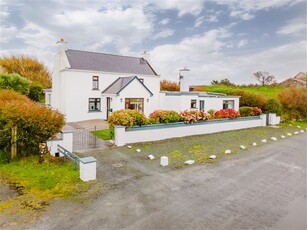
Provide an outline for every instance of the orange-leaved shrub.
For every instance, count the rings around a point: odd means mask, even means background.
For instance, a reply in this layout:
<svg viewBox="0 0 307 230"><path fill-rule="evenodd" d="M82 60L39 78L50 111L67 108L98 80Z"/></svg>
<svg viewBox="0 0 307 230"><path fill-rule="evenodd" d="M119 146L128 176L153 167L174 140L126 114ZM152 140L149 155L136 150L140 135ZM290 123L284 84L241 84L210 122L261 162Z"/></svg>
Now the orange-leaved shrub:
<svg viewBox="0 0 307 230"><path fill-rule="evenodd" d="M306 119L307 117L307 89L303 88L288 88L290 89L285 89L279 92L278 97L280 102L282 106L282 113L283 118L287 120L290 119Z"/></svg>
<svg viewBox="0 0 307 230"><path fill-rule="evenodd" d="M39 143L44 142L59 132L64 125L64 116L60 113L44 106L31 100L27 97L10 90L0 90L0 130L4 130L1 133L1 140L5 139L7 141L1 141L0 144L1 154L8 154L10 147L11 128L15 126L17 127L17 157L32 155L33 154L39 154Z"/></svg>
<svg viewBox="0 0 307 230"><path fill-rule="evenodd" d="M240 115L241 117L252 116L256 116L261 114L262 112L262 110L261 109L257 107L252 107L244 106L239 108Z"/></svg>
<svg viewBox="0 0 307 230"><path fill-rule="evenodd" d="M255 93L242 90L234 90L229 94L234 95L241 96L240 99L240 107L246 106L253 107L257 107L263 110L266 104L267 100L268 99L264 96L260 94Z"/></svg>
<svg viewBox="0 0 307 230"><path fill-rule="evenodd" d="M169 81L165 80L161 80L163 81L160 81L160 90L163 91L179 91L180 89L180 87L178 83L176 82Z"/></svg>

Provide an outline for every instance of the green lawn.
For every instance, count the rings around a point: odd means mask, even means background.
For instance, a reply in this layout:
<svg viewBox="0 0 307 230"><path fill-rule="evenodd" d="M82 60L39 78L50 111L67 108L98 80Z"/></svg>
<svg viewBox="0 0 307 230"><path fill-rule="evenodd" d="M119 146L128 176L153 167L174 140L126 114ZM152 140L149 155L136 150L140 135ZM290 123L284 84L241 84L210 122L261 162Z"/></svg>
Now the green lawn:
<svg viewBox="0 0 307 230"><path fill-rule="evenodd" d="M256 93L261 94L265 96L269 99L270 98L277 98L278 93L282 90L286 88L278 86L271 87L273 86L265 86L253 87L233 86L215 85L217 86L204 86L203 89L204 91L211 92L215 92L228 94L230 90L242 90Z"/></svg>
<svg viewBox="0 0 307 230"><path fill-rule="evenodd" d="M99 138L103 139L104 140L110 140L112 139L110 129L104 129L106 130L102 130L92 131L93 134Z"/></svg>

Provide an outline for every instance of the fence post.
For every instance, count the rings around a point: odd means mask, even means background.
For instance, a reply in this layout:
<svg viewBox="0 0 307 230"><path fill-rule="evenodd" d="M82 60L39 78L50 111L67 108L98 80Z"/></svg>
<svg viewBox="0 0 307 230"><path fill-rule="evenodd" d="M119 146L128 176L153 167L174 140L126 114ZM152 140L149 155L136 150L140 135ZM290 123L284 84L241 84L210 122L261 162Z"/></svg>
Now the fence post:
<svg viewBox="0 0 307 230"><path fill-rule="evenodd" d="M17 127L15 124L13 127L12 125L11 132L11 159L15 159L17 156Z"/></svg>

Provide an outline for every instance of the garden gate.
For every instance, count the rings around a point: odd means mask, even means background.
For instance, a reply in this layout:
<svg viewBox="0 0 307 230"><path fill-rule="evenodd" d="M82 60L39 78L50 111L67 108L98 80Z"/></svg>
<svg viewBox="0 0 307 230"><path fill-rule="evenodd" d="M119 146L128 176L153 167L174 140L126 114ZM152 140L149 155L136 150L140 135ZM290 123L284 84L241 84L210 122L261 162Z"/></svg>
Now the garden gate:
<svg viewBox="0 0 307 230"><path fill-rule="evenodd" d="M78 129L74 130L73 135L73 151L83 150L99 148L103 148L107 146L108 142L102 139L96 137L92 132L103 128L97 127L95 126L94 128L84 129Z"/></svg>

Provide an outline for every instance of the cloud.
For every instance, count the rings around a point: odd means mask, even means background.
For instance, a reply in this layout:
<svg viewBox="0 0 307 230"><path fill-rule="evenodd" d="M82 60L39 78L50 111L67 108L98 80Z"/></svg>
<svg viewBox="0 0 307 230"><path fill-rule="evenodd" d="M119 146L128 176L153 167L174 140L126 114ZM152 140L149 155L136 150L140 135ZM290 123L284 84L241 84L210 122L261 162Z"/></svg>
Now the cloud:
<svg viewBox="0 0 307 230"><path fill-rule="evenodd" d="M204 6L204 1L202 0L192 0L188 1L176 0L155 0L153 4L154 4L156 8L164 10L174 9L178 11L178 16L180 17L187 14L190 14L194 16L198 16L201 13Z"/></svg>
<svg viewBox="0 0 307 230"><path fill-rule="evenodd" d="M305 34L306 30L306 26L305 21L303 18L295 18L293 19L288 21L287 24L278 29L279 30L275 33L282 35L289 35L296 36L300 35Z"/></svg>
<svg viewBox="0 0 307 230"><path fill-rule="evenodd" d="M242 40L240 40L237 45L238 48L240 48L244 47L248 44L248 40L244 39Z"/></svg>
<svg viewBox="0 0 307 230"><path fill-rule="evenodd" d="M165 29L161 31L152 36L152 39L155 40L161 38L165 38L173 35L174 33L174 31L170 29Z"/></svg>
<svg viewBox="0 0 307 230"><path fill-rule="evenodd" d="M198 17L195 21L194 27L196 28L202 25L202 24L204 20L204 16L200 16L202 17Z"/></svg>
<svg viewBox="0 0 307 230"><path fill-rule="evenodd" d="M286 7L290 7L294 5L306 1L304 0L295 0L297 1L289 0L256 0L258 1L252 0L211 0L218 4L228 6L230 9L230 16L233 17L240 18L244 20L249 20L254 18L254 13L261 10L266 10L274 8Z"/></svg>
<svg viewBox="0 0 307 230"><path fill-rule="evenodd" d="M228 42L223 39L231 38L231 34L227 30L221 29L216 30L211 30L201 35L183 39L183 40L176 44L171 44L158 46L151 50L151 59L162 79L166 79L174 81L178 81L178 72L180 68L186 67L191 69L191 84L210 84L211 80L227 78L231 81L240 84L248 84L256 81L252 78L252 74L257 71L266 71L275 76L279 82L305 69L305 41L291 43L266 50L239 56L233 56L225 52ZM237 45L242 47L249 42L241 39Z"/></svg>
<svg viewBox="0 0 307 230"><path fill-rule="evenodd" d="M162 19L159 23L163 25L165 25L169 23L170 19L166 18L164 19Z"/></svg>

